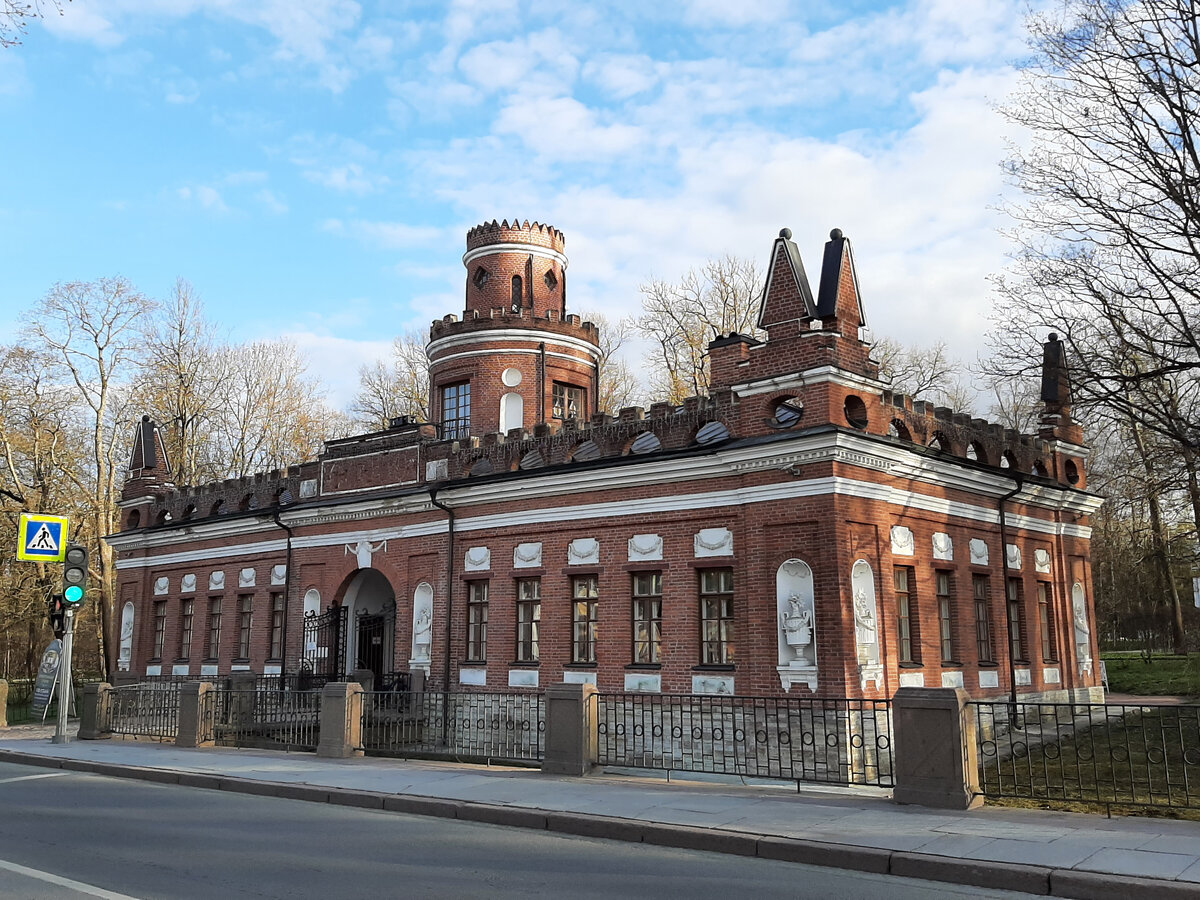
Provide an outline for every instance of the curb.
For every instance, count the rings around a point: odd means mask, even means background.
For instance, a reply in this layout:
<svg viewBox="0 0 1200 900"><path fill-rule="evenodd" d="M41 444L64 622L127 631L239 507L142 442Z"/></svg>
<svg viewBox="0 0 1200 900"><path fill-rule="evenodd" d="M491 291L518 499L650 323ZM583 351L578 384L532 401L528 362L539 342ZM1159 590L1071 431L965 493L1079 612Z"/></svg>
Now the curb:
<svg viewBox="0 0 1200 900"><path fill-rule="evenodd" d="M1021 864L959 858L858 846L569 812L561 812L476 802L257 780L45 756L0 749L0 761L213 790L443 818L586 837L745 856L879 874L1085 900L1120 900L1139 895L1200 900L1200 884Z"/></svg>

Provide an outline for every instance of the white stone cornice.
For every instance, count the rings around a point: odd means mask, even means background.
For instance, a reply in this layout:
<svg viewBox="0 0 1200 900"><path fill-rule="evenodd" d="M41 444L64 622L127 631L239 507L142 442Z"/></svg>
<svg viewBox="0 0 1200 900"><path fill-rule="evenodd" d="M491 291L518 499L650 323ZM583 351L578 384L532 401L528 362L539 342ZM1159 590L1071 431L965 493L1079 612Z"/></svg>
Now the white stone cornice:
<svg viewBox="0 0 1200 900"><path fill-rule="evenodd" d="M808 385L823 383L833 383L843 386L875 393L888 389L889 385L884 381L872 379L827 365L795 373L733 385L732 390L738 397L750 397L779 390L798 389Z"/></svg>
<svg viewBox="0 0 1200 900"><path fill-rule="evenodd" d="M505 252L526 254L557 261L565 270L568 266L568 258L561 252L540 245L512 242L487 244L468 251L462 257L464 266L481 257Z"/></svg>
<svg viewBox="0 0 1200 900"><path fill-rule="evenodd" d="M594 344L584 340L552 331L533 328L518 328L506 327L484 329L449 335L431 341L426 347L426 354L431 360L445 349L482 342L493 342L509 344L524 341L548 344L585 352L597 357L601 354L599 348ZM506 346L504 352L510 352Z"/></svg>

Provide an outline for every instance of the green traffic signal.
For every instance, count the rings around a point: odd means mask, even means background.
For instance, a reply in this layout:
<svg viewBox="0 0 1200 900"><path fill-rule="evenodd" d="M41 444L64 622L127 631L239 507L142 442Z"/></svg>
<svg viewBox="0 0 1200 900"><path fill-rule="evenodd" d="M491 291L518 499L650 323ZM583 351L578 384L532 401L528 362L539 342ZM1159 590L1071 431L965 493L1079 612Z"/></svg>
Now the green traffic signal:
<svg viewBox="0 0 1200 900"><path fill-rule="evenodd" d="M66 548L63 575L63 602L71 607L83 603L86 597L86 591L88 576L88 551L86 547L81 545L72 543Z"/></svg>

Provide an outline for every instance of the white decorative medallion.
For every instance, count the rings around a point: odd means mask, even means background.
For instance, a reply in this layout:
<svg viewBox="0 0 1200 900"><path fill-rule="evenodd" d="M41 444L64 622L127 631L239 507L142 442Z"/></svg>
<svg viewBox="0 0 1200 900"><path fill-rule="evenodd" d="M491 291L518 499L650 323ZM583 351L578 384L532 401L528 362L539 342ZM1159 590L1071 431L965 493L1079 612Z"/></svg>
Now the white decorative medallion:
<svg viewBox="0 0 1200 900"><path fill-rule="evenodd" d="M487 678L487 673L485 668L475 668L461 668L459 674L459 683L464 685L479 686L486 686Z"/></svg>
<svg viewBox="0 0 1200 900"><path fill-rule="evenodd" d="M924 687L924 672L901 672L899 676L899 683L900 687Z"/></svg>
<svg viewBox="0 0 1200 900"><path fill-rule="evenodd" d="M317 479L309 479L300 481L300 499L310 499L317 496Z"/></svg>
<svg viewBox="0 0 1200 900"><path fill-rule="evenodd" d="M953 561L953 542L949 534L942 532L937 532L932 535L933 557L936 560L942 560Z"/></svg>
<svg viewBox="0 0 1200 900"><path fill-rule="evenodd" d="M578 538L569 543L567 565L573 565L598 564L600 557L598 540L593 538Z"/></svg>
<svg viewBox="0 0 1200 900"><path fill-rule="evenodd" d="M663 559L663 542L661 536L656 534L639 534L630 538L628 544L628 555L629 561L650 561Z"/></svg>
<svg viewBox="0 0 1200 900"><path fill-rule="evenodd" d="M167 594L169 590L169 578L166 576L161 576L156 578L153 585L153 591L154 595L160 595Z"/></svg>
<svg viewBox="0 0 1200 900"><path fill-rule="evenodd" d="M563 675L563 682L570 684L589 684L596 687L597 681L597 677L595 672L589 672L567 671Z"/></svg>
<svg viewBox="0 0 1200 900"><path fill-rule="evenodd" d="M981 689L994 688L998 688L999 684L998 673L993 670L984 670L979 672L979 686Z"/></svg>
<svg viewBox="0 0 1200 900"><path fill-rule="evenodd" d="M238 583L239 588L252 587L256 585L256 570L252 567L248 567L240 570L239 574Z"/></svg>
<svg viewBox="0 0 1200 900"><path fill-rule="evenodd" d="M222 571L213 571L209 577L209 591L223 590L225 586L225 573Z"/></svg>
<svg viewBox="0 0 1200 900"><path fill-rule="evenodd" d="M810 567L804 561L794 558L786 561L777 569L776 584L778 672L782 687L789 692L793 684L805 684L810 691L816 692L818 681L818 665L816 657L815 622L815 599L813 575Z"/></svg>
<svg viewBox="0 0 1200 900"><path fill-rule="evenodd" d="M270 576L272 585L284 585L286 582L287 568L285 564L279 564L272 567Z"/></svg>
<svg viewBox="0 0 1200 900"><path fill-rule="evenodd" d="M942 672L941 679L941 686L944 688L962 688L964 684L962 671L950 671L948 672Z"/></svg>
<svg viewBox="0 0 1200 900"><path fill-rule="evenodd" d="M446 480L449 476L448 460L431 460L426 463L426 481L435 481Z"/></svg>
<svg viewBox="0 0 1200 900"><path fill-rule="evenodd" d="M900 525L893 525L890 530L891 544L891 551L893 555L908 556L913 556L915 551L913 532L907 527Z"/></svg>
<svg viewBox="0 0 1200 900"><path fill-rule="evenodd" d="M195 593L197 582L197 578L195 574L185 574L181 580L181 593Z"/></svg>
<svg viewBox="0 0 1200 900"><path fill-rule="evenodd" d="M970 560L971 564L978 565L989 565L989 551L987 543L983 539L974 538L969 541Z"/></svg>
<svg viewBox="0 0 1200 900"><path fill-rule="evenodd" d="M734 680L732 676L692 675L692 694L709 694L734 695Z"/></svg>
<svg viewBox="0 0 1200 900"><path fill-rule="evenodd" d="M661 693L661 674L643 674L634 672L625 674L625 683L624 688L626 692Z"/></svg>
<svg viewBox="0 0 1200 900"><path fill-rule="evenodd" d="M535 688L539 686L539 671L536 669L511 669L508 674L508 687L531 688Z"/></svg>
<svg viewBox="0 0 1200 900"><path fill-rule="evenodd" d="M537 568L542 566L542 542L529 542L520 544L514 549L514 559L513 564L514 568Z"/></svg>
<svg viewBox="0 0 1200 900"><path fill-rule="evenodd" d="M1037 548L1034 552L1035 571L1038 573L1049 574L1051 571L1051 557L1049 551L1043 548Z"/></svg>
<svg viewBox="0 0 1200 900"><path fill-rule="evenodd" d="M361 539L354 544L346 544L344 554L355 554L358 569L371 568L374 553L387 552L387 541L373 542L366 539Z"/></svg>
<svg viewBox="0 0 1200 900"><path fill-rule="evenodd" d="M1008 569L1021 570L1023 561L1021 551L1018 545L1012 544L1006 544L1006 563Z"/></svg>
<svg viewBox="0 0 1200 900"><path fill-rule="evenodd" d="M464 558L464 571L486 571L490 569L490 550L486 547L473 547L467 549Z"/></svg>
<svg viewBox="0 0 1200 900"><path fill-rule="evenodd" d="M733 554L733 538L732 531L727 528L710 528L701 530L694 535L694 554L696 558L728 556Z"/></svg>

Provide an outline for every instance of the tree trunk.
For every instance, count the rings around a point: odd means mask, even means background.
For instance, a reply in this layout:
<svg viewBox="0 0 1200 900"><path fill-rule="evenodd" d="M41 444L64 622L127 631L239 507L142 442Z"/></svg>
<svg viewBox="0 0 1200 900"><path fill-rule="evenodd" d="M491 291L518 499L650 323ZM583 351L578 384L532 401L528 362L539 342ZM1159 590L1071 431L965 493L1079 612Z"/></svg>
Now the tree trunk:
<svg viewBox="0 0 1200 900"><path fill-rule="evenodd" d="M1186 654L1186 642L1184 632L1181 602L1178 589L1173 577L1168 554L1165 528L1162 518L1158 487L1152 465L1147 453L1145 442L1138 424L1131 420L1130 424L1133 438L1147 477L1147 498L1151 524L1151 534L1153 553L1160 576L1169 594L1171 605L1172 642L1174 653L1182 655Z"/></svg>

